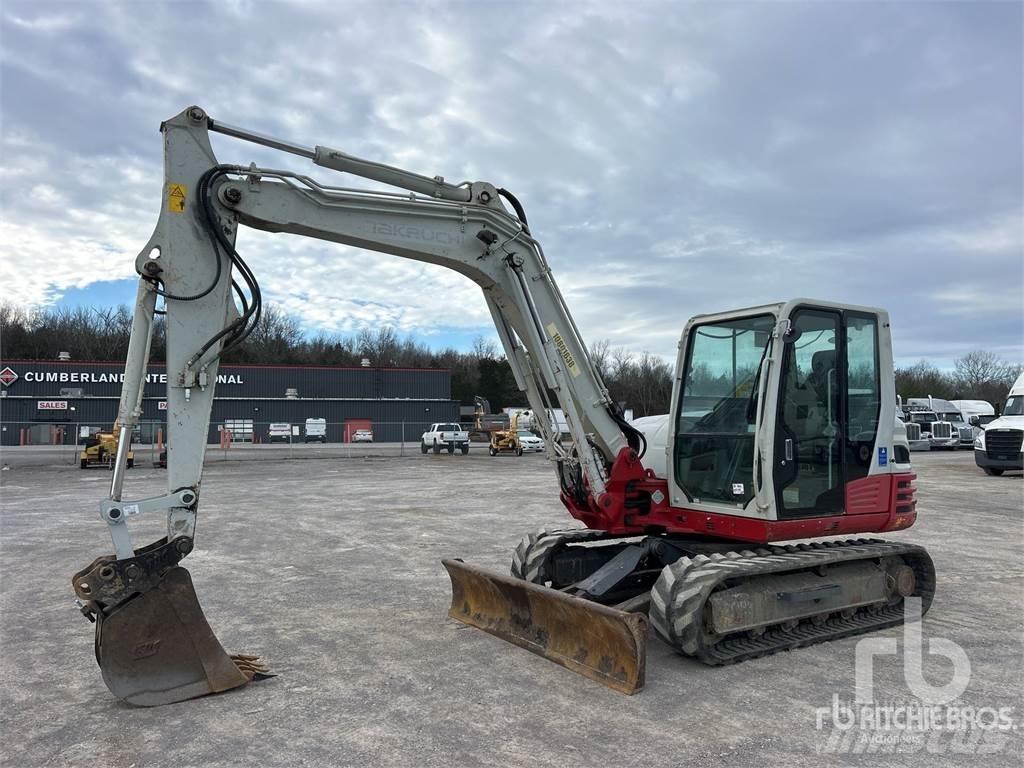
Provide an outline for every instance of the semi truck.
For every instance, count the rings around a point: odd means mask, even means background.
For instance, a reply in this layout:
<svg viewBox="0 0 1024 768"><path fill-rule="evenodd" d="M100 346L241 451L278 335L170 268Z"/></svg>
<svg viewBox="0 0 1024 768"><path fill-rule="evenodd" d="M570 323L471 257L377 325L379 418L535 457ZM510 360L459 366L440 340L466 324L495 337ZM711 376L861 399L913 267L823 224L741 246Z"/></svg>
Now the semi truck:
<svg viewBox="0 0 1024 768"><path fill-rule="evenodd" d="M989 476L1000 476L1007 471L1015 471L1024 469L1024 372L1014 382L1002 409L1002 416L988 423L974 441L974 452L976 464Z"/></svg>

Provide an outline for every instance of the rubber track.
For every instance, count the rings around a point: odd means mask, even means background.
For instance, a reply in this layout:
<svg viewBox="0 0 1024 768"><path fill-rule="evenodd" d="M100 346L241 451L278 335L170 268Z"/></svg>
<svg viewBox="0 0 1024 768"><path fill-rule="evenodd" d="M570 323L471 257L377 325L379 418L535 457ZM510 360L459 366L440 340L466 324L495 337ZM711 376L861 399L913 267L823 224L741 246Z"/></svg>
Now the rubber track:
<svg viewBox="0 0 1024 768"><path fill-rule="evenodd" d="M901 624L903 620L903 602L881 608L866 607L847 618L836 612L819 625L806 618L789 630L777 624L756 637L747 632L737 633L708 644L703 631L704 606L711 593L724 581L811 569L846 562L884 557L901 557L914 570L917 583L914 595L922 597L922 616L930 606L935 586L934 566L927 552L921 547L904 543L865 539L797 545L682 558L664 569L651 593L651 622L659 636L679 652L711 665L729 664L782 651Z"/></svg>
<svg viewBox="0 0 1024 768"><path fill-rule="evenodd" d="M587 529L542 530L534 534L529 534L520 541L513 553L511 567L511 576L540 584L546 584L550 579L549 568L550 558L557 549L570 542L588 541L615 537L602 531Z"/></svg>

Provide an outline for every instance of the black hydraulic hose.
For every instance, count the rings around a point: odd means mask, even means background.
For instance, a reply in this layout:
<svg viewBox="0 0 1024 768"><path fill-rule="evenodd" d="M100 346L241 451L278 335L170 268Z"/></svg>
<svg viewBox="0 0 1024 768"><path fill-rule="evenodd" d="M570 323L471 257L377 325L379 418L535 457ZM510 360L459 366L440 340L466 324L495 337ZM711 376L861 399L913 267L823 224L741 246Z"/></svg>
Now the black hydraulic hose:
<svg viewBox="0 0 1024 768"><path fill-rule="evenodd" d="M506 198L512 206L523 225L525 231L529 234L529 227L524 208L518 199L510 192L503 188L497 189L498 194Z"/></svg>
<svg viewBox="0 0 1024 768"><path fill-rule="evenodd" d="M213 205L210 193L214 180L238 169L233 166L217 166L205 172L200 183L200 200L205 216L207 228L216 251L222 247L250 290L251 303L247 302L238 284L232 279L232 285L242 302L243 311L240 317L209 339L193 357L190 362L196 361L219 340L228 335L228 341L222 353L231 348L236 347L250 335L258 323L261 316L262 302L261 292L254 275L220 227L216 210Z"/></svg>
<svg viewBox="0 0 1024 768"><path fill-rule="evenodd" d="M166 299L181 301L193 301L204 297L214 290L218 283L222 274L222 261L219 249L214 245L214 253L216 268L215 276L207 288L197 294L189 295L173 295L156 287L155 292ZM213 167L204 173L199 182L200 202L205 211L207 206L208 190L211 177L218 172L219 167Z"/></svg>
<svg viewBox="0 0 1024 768"><path fill-rule="evenodd" d="M609 406L608 413L617 424L625 435L627 442L631 449L637 453L638 458L642 458L645 454L647 449L647 441L645 435L639 430L628 423L619 411L617 406Z"/></svg>

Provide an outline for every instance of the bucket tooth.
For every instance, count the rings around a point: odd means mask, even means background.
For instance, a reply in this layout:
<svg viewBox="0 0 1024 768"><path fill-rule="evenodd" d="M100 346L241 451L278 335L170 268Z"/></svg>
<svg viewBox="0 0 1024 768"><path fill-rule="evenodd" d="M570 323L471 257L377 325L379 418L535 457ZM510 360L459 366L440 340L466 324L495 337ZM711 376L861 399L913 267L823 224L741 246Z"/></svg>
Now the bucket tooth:
<svg viewBox="0 0 1024 768"><path fill-rule="evenodd" d="M443 560L452 583L452 603L448 615L456 620L483 630L620 692L631 695L644 686L646 641L649 621L643 614L625 612L534 583L474 567L459 560Z"/></svg>
<svg viewBox="0 0 1024 768"><path fill-rule="evenodd" d="M97 616L96 629L96 656L105 682L114 695L136 706L156 706L185 700L232 689L271 675L257 656L227 654L212 631L199 604L189 572L178 565L168 570L156 586Z"/></svg>

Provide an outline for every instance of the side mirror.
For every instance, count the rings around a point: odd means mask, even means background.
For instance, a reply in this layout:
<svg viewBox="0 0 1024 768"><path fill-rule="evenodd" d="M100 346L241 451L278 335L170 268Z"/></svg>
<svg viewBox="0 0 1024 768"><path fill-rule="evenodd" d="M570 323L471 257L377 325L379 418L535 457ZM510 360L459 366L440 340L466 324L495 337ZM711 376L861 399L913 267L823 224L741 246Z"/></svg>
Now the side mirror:
<svg viewBox="0 0 1024 768"><path fill-rule="evenodd" d="M970 425L976 427L980 426L980 416L971 416L969 421Z"/></svg>

